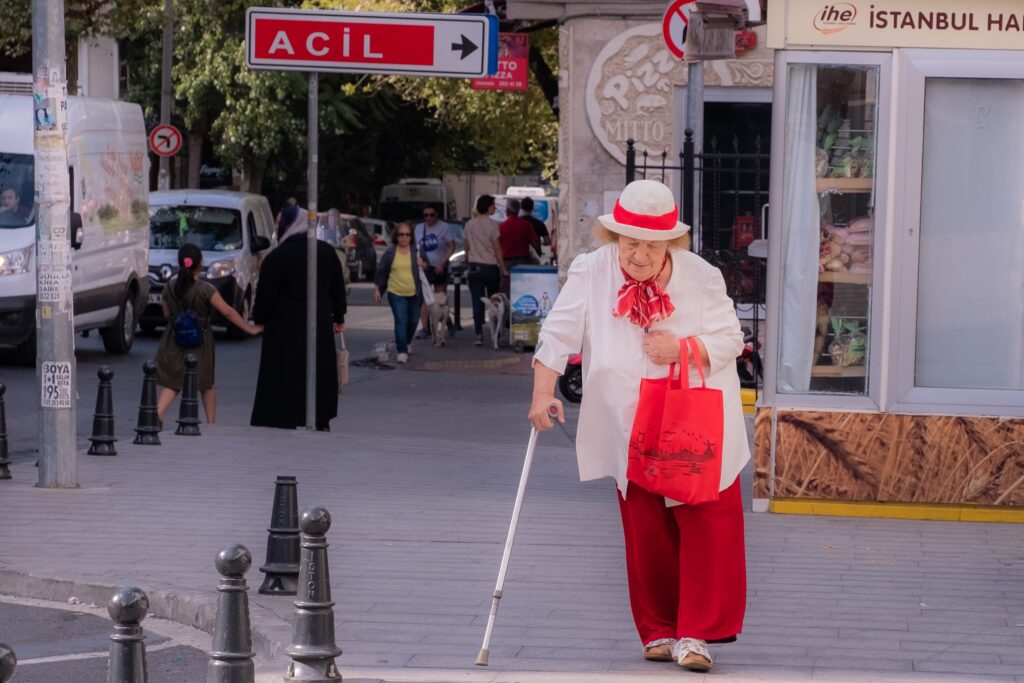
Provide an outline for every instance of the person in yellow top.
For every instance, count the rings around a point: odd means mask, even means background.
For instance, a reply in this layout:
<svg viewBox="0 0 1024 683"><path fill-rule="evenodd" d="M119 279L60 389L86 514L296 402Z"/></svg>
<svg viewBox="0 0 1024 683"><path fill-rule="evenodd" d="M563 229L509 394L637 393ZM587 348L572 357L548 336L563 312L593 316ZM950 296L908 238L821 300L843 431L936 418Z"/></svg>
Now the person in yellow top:
<svg viewBox="0 0 1024 683"><path fill-rule="evenodd" d="M375 280L375 301L380 303L386 294L394 317L396 350L398 363L406 363L411 346L411 340L417 324L422 294L417 256L412 226L407 223L398 223L392 233L392 244L382 257L377 269Z"/></svg>

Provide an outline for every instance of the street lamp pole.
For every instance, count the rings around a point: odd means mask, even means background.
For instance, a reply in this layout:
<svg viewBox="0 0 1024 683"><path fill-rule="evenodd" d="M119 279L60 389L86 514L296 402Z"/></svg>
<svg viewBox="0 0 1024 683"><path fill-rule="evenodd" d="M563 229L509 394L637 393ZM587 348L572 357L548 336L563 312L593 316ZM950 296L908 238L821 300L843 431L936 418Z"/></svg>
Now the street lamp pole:
<svg viewBox="0 0 1024 683"><path fill-rule="evenodd" d="M65 52L64 0L32 0L32 34L34 149L34 199L37 206L35 256L37 285L36 312L37 376L39 380L39 450L37 486L51 488L78 488L75 407L74 403L76 370L74 354L71 243L75 227L71 221L71 188L67 149L68 109Z"/></svg>

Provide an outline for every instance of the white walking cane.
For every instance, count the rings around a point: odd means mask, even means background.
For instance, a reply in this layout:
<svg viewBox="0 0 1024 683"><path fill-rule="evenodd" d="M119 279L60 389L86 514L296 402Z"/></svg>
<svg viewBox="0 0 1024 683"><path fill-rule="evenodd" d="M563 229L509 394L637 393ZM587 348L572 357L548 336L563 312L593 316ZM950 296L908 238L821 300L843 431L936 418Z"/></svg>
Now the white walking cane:
<svg viewBox="0 0 1024 683"><path fill-rule="evenodd" d="M532 463L538 432L534 426L531 431L523 467L516 496L515 502L494 592L493 599L481 649L475 662L476 666L487 666L489 658L489 645L506 574L520 514L526 486ZM553 404L548 407L548 413L554 420L558 413L557 405Z"/></svg>

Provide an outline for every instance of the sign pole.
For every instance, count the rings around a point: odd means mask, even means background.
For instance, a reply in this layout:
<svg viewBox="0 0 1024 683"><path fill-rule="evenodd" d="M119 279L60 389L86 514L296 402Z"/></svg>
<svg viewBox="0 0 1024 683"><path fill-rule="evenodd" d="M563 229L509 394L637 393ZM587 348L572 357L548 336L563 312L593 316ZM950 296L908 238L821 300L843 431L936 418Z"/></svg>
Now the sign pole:
<svg viewBox="0 0 1024 683"><path fill-rule="evenodd" d="M316 383L317 369L316 364L317 334L317 237L316 232L317 218L318 146L318 72L310 72L308 90L308 155L307 188L308 208L307 241L307 274L306 377L306 428L311 431L316 429Z"/></svg>
<svg viewBox="0 0 1024 683"><path fill-rule="evenodd" d="M703 150L704 108L704 61L697 61L688 63L688 76L686 90L686 128L693 130L694 154L701 154ZM693 179L694 195L691 202L693 209L693 216L692 235L694 239L692 248L695 252L699 252L701 245L701 231L699 226L701 213L701 196L699 178L700 171L695 170Z"/></svg>
<svg viewBox="0 0 1024 683"><path fill-rule="evenodd" d="M40 383L38 486L48 488L78 488L75 407L74 403L76 370L74 354L73 328L70 206L71 202L67 148L67 86L66 81L64 4L62 0L32 0L32 52L34 83L34 140L35 156L34 175L37 231L35 248L37 285L36 322L37 375Z"/></svg>
<svg viewBox="0 0 1024 683"><path fill-rule="evenodd" d="M173 42L173 0L164 0L164 18L162 51L160 124L170 124L172 96L172 81L171 77ZM169 164L169 156L161 155L159 159L159 169L157 183L159 191L170 190Z"/></svg>

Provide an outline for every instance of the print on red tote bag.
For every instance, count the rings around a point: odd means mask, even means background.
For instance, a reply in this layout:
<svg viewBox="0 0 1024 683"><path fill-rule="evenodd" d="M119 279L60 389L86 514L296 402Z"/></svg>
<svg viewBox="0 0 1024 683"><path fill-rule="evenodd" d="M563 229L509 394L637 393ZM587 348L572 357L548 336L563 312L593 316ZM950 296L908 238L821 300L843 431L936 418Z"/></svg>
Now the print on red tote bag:
<svg viewBox="0 0 1024 683"><path fill-rule="evenodd" d="M667 378L642 379L638 406L629 444L627 479L650 492L687 504L696 504L718 500L721 474L724 420L721 390L707 388L697 342L691 338L688 343L701 380L701 386L689 387L687 343L680 342L679 376L675 376L677 365L673 363Z"/></svg>

